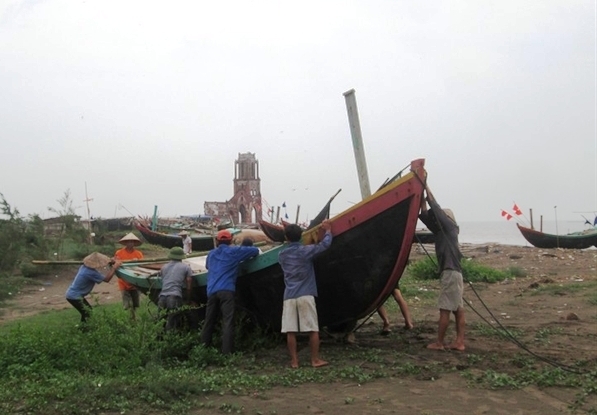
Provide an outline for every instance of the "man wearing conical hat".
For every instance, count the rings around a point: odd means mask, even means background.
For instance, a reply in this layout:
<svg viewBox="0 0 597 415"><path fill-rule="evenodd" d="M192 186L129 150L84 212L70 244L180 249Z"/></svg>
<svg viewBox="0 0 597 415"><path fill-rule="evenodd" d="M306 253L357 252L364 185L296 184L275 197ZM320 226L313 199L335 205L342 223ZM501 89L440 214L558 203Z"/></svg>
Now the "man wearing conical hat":
<svg viewBox="0 0 597 415"><path fill-rule="evenodd" d="M105 255L98 252L94 252L83 259L83 264L79 269L73 281L66 292L66 299L81 315L81 323L85 323L90 316L91 305L85 298L92 290L96 284L103 282L109 282L114 275L116 270L122 263L120 260L113 260ZM108 267L108 273L105 276L99 271Z"/></svg>
<svg viewBox="0 0 597 415"><path fill-rule="evenodd" d="M120 244L124 245L124 247L116 251L115 258L124 261L139 260L143 259L143 253L134 248L142 244L140 239L132 233L129 233L119 240ZM132 320L136 320L136 310L139 306L139 292L134 285L131 284L120 278L118 278L118 286L121 293L124 310L130 310Z"/></svg>
<svg viewBox="0 0 597 415"><path fill-rule="evenodd" d="M465 351L465 318L463 296L464 289L461 262L462 256L458 240L459 228L453 212L449 209L442 209L427 186L425 188L427 197L421 199L421 212L419 217L435 235L435 248L440 274L440 292L438 300L438 306L440 313L437 338L434 342L427 345L427 349L438 350L448 349L460 351ZM445 337L450 321L450 314L454 314L456 326L456 338L450 343L445 343ZM426 200L429 204L428 210Z"/></svg>

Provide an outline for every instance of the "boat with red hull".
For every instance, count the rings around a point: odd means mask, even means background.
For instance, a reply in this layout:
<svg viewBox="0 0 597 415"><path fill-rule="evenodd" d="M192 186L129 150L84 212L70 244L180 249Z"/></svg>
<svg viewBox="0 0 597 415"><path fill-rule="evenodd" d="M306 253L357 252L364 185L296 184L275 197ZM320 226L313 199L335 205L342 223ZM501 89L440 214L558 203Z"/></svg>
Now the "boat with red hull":
<svg viewBox="0 0 597 415"><path fill-rule="evenodd" d="M260 228L269 239L274 242L285 242L284 226L275 224L261 219L258 223ZM416 230L412 243L431 244L435 243L435 238L433 232L426 230L422 229L420 230Z"/></svg>

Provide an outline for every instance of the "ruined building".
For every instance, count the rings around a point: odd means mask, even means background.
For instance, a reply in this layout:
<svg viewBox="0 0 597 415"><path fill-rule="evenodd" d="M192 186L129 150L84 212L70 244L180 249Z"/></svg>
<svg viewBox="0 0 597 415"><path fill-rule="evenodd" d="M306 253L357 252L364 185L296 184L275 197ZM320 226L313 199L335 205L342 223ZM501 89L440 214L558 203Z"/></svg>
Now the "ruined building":
<svg viewBox="0 0 597 415"><path fill-rule="evenodd" d="M262 218L262 204L260 187L259 168L259 163L254 153L239 153L238 158L235 162L235 173L233 183L233 194L232 198L225 202L204 202L204 214L212 216L219 217L223 220L230 219L235 225L240 224L255 223Z"/></svg>

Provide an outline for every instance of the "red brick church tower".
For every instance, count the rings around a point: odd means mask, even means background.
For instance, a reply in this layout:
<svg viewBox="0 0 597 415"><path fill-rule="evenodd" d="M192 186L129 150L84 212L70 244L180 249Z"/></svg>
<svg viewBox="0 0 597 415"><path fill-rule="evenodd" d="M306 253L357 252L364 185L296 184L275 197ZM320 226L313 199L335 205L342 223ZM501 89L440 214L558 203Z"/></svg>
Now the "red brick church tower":
<svg viewBox="0 0 597 415"><path fill-rule="evenodd" d="M235 162L235 173L233 183L233 189L234 193L231 199L226 202L205 202L204 206L205 214L214 216L218 216L223 219L230 219L236 224L257 223L257 221L262 219L262 204L260 187L259 168L259 163L254 153L239 153L238 158Z"/></svg>

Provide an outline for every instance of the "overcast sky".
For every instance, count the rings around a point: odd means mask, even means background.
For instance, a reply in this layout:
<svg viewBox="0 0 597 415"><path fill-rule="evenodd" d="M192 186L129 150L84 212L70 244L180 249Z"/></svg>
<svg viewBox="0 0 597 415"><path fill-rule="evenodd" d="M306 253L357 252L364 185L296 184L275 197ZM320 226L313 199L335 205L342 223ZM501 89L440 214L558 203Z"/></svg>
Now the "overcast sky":
<svg viewBox="0 0 597 415"><path fill-rule="evenodd" d="M48 207L60 208L58 201L69 188L78 213L86 218L85 187L87 183L91 215L107 218L134 215L151 215L156 204L162 217L202 213L204 201L224 201L232 197L235 160L239 153L252 152L259 159L262 196L270 206L285 204L292 220L300 203L302 220L311 219L338 189L342 189L331 208L336 214L361 198L343 92L355 88L370 181L373 189L417 158L425 158L430 187L442 206L452 208L460 221L499 221L501 209L511 210L513 204L551 218L556 205L558 218L579 219L597 210L596 72L595 60L596 17L594 1L557 0L443 1L300 1L252 1L0 0L0 193L24 215L36 213L49 218Z"/></svg>

